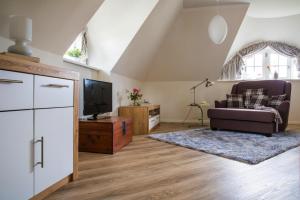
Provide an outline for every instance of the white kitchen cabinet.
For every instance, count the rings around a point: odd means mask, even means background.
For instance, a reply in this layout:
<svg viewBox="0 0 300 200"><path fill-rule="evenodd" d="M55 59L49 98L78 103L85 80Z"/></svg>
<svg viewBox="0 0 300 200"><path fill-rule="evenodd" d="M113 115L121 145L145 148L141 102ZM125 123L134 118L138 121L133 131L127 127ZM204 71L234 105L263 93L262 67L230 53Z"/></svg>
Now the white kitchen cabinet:
<svg viewBox="0 0 300 200"><path fill-rule="evenodd" d="M73 170L73 107L63 108L45 109L35 110L35 127L34 125L35 133L35 140L38 141L42 139L43 143L39 142L35 143L35 163L42 163L35 167L35 194L39 193L50 186L71 174Z"/></svg>
<svg viewBox="0 0 300 200"><path fill-rule="evenodd" d="M56 190L59 186L77 178L78 173L77 166L78 161L77 152L78 141L73 135L77 136L77 132L78 120L76 119L78 115L78 86L79 75L78 73L49 66L35 62L30 62L31 57L23 59L18 56L0 54L0 161L0 200L27 200L33 197L35 199L42 199ZM59 185L55 184L62 180Z"/></svg>
<svg viewBox="0 0 300 200"><path fill-rule="evenodd" d="M1 161L0 168L0 200L17 200L28 199L33 196L33 149L33 110L27 110L25 111L0 112L0 157Z"/></svg>

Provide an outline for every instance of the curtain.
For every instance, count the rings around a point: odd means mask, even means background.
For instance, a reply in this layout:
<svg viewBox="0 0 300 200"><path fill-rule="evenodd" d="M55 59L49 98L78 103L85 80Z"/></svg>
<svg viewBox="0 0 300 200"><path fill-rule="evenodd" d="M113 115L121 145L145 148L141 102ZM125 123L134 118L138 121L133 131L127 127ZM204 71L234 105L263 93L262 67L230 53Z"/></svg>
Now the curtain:
<svg viewBox="0 0 300 200"><path fill-rule="evenodd" d="M261 42L253 44L252 44L238 51L223 67L221 77L222 80L233 80L237 78L237 77L241 75L242 66L244 65L243 58L245 56L253 54L266 48L266 47L270 47L271 48L277 52L284 55L297 58L297 62L298 70L300 70L300 49L294 46L289 45L285 43L274 41L263 41L265 42Z"/></svg>
<svg viewBox="0 0 300 200"><path fill-rule="evenodd" d="M87 30L85 30L82 34L81 51L85 58L85 63L88 64L88 47L87 34Z"/></svg>

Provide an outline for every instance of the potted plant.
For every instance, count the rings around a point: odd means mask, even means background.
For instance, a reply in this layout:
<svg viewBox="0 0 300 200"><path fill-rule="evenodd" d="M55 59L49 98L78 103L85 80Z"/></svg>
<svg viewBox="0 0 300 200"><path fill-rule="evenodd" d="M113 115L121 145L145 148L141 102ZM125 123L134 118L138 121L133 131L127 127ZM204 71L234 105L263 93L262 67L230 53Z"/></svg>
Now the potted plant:
<svg viewBox="0 0 300 200"><path fill-rule="evenodd" d="M129 93L128 98L128 99L132 101L132 105L135 106L140 106L140 102L143 95L141 92L142 91L138 88L134 88L130 91L126 91Z"/></svg>

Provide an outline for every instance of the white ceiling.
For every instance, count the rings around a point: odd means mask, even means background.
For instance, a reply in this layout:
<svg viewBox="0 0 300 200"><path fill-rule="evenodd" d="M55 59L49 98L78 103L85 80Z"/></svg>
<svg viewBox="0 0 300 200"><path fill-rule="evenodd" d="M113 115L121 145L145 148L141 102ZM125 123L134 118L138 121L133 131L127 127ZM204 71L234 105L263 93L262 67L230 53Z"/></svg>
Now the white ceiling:
<svg viewBox="0 0 300 200"><path fill-rule="evenodd" d="M0 35L9 39L8 29L9 31L9 15L15 15L26 16L32 18L33 24L33 37L32 46L42 50L48 51L62 56L75 39L78 34L84 29L89 20L100 6L104 0L91 0L87 1L77 0L8 0L0 0Z"/></svg>
<svg viewBox="0 0 300 200"><path fill-rule="evenodd" d="M247 16L258 18L272 18L289 16L293 15L300 14L300 0L219 0L220 4L229 4L246 3L250 3L250 6L247 13ZM184 8L189 8L207 6L218 5L217 0L184 0L183 4Z"/></svg>

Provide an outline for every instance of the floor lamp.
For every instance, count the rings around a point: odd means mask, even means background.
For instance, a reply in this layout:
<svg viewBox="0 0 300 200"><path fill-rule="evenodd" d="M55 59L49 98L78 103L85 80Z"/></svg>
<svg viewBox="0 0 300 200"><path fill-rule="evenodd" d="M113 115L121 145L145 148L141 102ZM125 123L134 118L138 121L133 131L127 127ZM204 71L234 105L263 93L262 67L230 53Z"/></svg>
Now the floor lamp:
<svg viewBox="0 0 300 200"><path fill-rule="evenodd" d="M186 117L183 122L184 123L188 118L190 114L193 107L196 107L200 109L201 113L201 124L203 127L203 111L202 107L198 104L196 102L196 88L197 88L202 85L205 85L205 87L209 87L213 85L215 83L213 82L212 82L207 78L205 79L201 82L191 88L190 90L193 90L193 103L192 103L187 106L190 106L189 112L188 112Z"/></svg>

